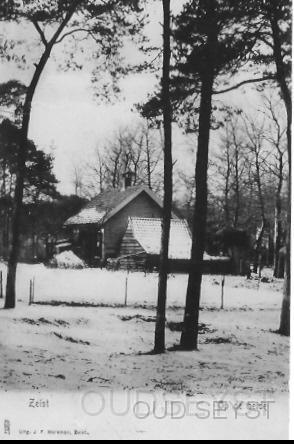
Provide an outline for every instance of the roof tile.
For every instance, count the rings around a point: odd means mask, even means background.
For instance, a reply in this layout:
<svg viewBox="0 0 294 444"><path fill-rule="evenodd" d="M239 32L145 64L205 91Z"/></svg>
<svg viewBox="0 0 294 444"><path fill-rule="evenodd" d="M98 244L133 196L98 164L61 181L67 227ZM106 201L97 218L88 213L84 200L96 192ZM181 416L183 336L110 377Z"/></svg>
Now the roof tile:
<svg viewBox="0 0 294 444"><path fill-rule="evenodd" d="M66 221L65 226L76 225L97 224L102 222L105 217L126 200L141 189L143 190L142 186L128 188L123 191L116 189L109 190L102 193L96 197L91 201L76 215L72 217Z"/></svg>
<svg viewBox="0 0 294 444"><path fill-rule="evenodd" d="M130 218L129 223L135 238L149 255L160 255L161 246L162 223L161 219L152 219ZM192 241L188 225L185 220L174 219L171 221L170 244L170 248L169 255L170 259L183 260L189 260L191 256Z"/></svg>

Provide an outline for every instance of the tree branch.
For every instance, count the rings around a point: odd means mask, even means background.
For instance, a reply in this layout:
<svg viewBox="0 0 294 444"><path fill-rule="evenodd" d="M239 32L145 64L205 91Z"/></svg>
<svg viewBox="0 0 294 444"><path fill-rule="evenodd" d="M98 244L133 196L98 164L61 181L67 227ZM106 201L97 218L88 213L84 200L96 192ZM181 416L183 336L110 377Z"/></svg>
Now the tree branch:
<svg viewBox="0 0 294 444"><path fill-rule="evenodd" d="M56 41L56 45L57 44L63 43L61 42L65 40L65 38L66 38L76 33L80 32L84 32L89 34L91 31L84 28L76 28L78 29L74 29L64 34L60 39Z"/></svg>
<svg viewBox="0 0 294 444"><path fill-rule="evenodd" d="M64 18L59 27L48 44L48 46L49 46L53 47L56 43L64 30L76 11L77 8L81 2L81 0L74 0L72 4Z"/></svg>
<svg viewBox="0 0 294 444"><path fill-rule="evenodd" d="M33 24L40 36L43 43L46 48L48 47L48 42L47 40L44 32L41 28L38 22L39 21L32 21Z"/></svg>
<svg viewBox="0 0 294 444"><path fill-rule="evenodd" d="M260 36L259 35L259 40L260 40L268 46L273 50L274 50L274 46L273 43L272 43L269 41L268 40L266 37Z"/></svg>
<svg viewBox="0 0 294 444"><path fill-rule="evenodd" d="M241 82L238 84L226 89L218 91L214 91L213 93L214 95L218 95L222 94L236 90L245 85L250 84L259 83L265 81L272 80L276 80L276 76L271 75L273 76L268 76L260 78L253 79L249 79Z"/></svg>
<svg viewBox="0 0 294 444"><path fill-rule="evenodd" d="M95 42L97 43L99 42L97 38L96 38L94 34L90 29L82 28L76 28L64 34L60 39L56 41L56 44L59 44L63 42L67 37L74 35L74 34L83 32L87 34L92 37Z"/></svg>

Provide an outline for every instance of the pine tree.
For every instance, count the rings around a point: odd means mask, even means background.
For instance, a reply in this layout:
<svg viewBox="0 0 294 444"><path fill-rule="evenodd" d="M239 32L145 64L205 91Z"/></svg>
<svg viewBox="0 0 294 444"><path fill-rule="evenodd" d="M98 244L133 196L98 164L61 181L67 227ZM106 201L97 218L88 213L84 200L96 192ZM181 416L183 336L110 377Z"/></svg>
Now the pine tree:
<svg viewBox="0 0 294 444"><path fill-rule="evenodd" d="M227 92L246 84L266 80L266 76L246 80L232 86L228 86L227 77L238 74L250 64L256 42L258 29L250 12L246 7L242 8L236 2L228 0L190 0L177 20L177 30L175 34L177 45L176 68L178 73L174 78L174 96L181 105L181 112L187 112L188 116L187 125L188 130L198 131L198 144L195 174L196 190L192 235L192 256L187 293L186 306L183 331L181 339L181 347L186 350L195 350L198 346L198 330L204 255L206 234L208 189L207 178L209 151L210 132L213 121L213 95ZM192 116L199 112L198 120Z"/></svg>
<svg viewBox="0 0 294 444"><path fill-rule="evenodd" d="M213 102L213 97L235 90L243 86L258 83L263 84L276 79L275 73L265 73L261 76L257 76L253 69L255 62L255 50L258 40L260 29L256 16L252 11L252 4L239 6L235 0L189 0L184 6L183 10L175 20L175 24L172 73L171 78L171 100L175 119L184 126L187 132L198 132L198 146L195 172L196 196L194 211L192 235L192 257L189 275L183 333L181 340L181 348L189 350L197 349L198 342L198 329L205 242L206 235L208 195L207 176L208 165L210 132L214 123ZM161 95L157 94L148 101L142 108L142 113L145 117L157 119L164 109ZM245 72L248 77L238 82L238 74L245 76Z"/></svg>

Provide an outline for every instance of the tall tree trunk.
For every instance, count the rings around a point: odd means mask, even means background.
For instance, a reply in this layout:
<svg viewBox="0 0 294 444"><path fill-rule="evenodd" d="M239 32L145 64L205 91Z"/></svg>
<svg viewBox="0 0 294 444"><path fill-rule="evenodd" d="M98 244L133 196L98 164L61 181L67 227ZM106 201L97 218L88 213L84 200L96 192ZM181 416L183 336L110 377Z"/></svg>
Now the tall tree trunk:
<svg viewBox="0 0 294 444"><path fill-rule="evenodd" d="M225 184L225 190L224 201L225 199L224 207L225 219L226 223L226 227L230 227L230 207L229 203L230 187L231 166L230 151L230 144L231 143L227 142L226 149L226 163Z"/></svg>
<svg viewBox="0 0 294 444"><path fill-rule="evenodd" d="M238 227L239 222L240 204L240 192L239 173L239 152L237 146L235 142L235 200L236 198L235 207L234 226L235 229L239 228Z"/></svg>
<svg viewBox="0 0 294 444"><path fill-rule="evenodd" d="M260 168L260 160L259 147L255 146L255 157L256 179L256 183L258 191L258 196L261 214L261 219L262 225L256 243L254 263L254 273L258 273L258 268L261 273L260 265L261 267L260 260L262 252L263 239L267 226L267 222L265 212L265 207L263 191L262 186L262 178Z"/></svg>
<svg viewBox="0 0 294 444"><path fill-rule="evenodd" d="M147 126L146 137L146 146L147 164L147 180L149 189L152 190L152 180L151 161L150 145L149 136L149 130Z"/></svg>
<svg viewBox="0 0 294 444"><path fill-rule="evenodd" d="M172 148L172 110L170 94L170 75L171 53L171 21L170 0L163 0L164 22L164 57L163 68L162 91L162 96L164 120L164 211L162 223L162 231L161 248L158 291L158 301L154 352L158 354L165 352L165 332L166 312L167 286L169 267L169 248L170 232L172 212L173 184L173 171Z"/></svg>
<svg viewBox="0 0 294 444"><path fill-rule="evenodd" d="M8 265L8 273L7 277L6 296L5 309L10 309L15 308L16 300L16 274L20 244L20 228L24 191L24 185L25 175L28 144L28 135L31 116L32 102L40 79L51 53L52 47L48 47L37 66L31 83L27 91L24 107L21 134L21 139L17 163L17 173L14 200L14 207L12 221L12 243L9 256Z"/></svg>
<svg viewBox="0 0 294 444"><path fill-rule="evenodd" d="M213 85L214 81L212 73L203 80L201 95L201 99L199 125L198 148L195 178L196 180L196 199L193 218L192 239L192 255L187 293L183 332L181 339L181 348L188 350L195 350L198 346L198 331L201 291L203 268L203 259L205 248L206 227L207 219L208 187L207 183L208 175L208 162L212 101Z"/></svg>
<svg viewBox="0 0 294 444"><path fill-rule="evenodd" d="M291 222L292 224L291 215L291 176L291 167L289 168L290 172L288 182L288 198L287 221L286 246L285 269L284 287L282 309L281 315L280 326L279 331L281 335L286 336L290 336L291 328L291 318L290 314L291 302Z"/></svg>
<svg viewBox="0 0 294 444"><path fill-rule="evenodd" d="M21 138L17 163L17 170L16 183L14 197L14 207L12 221L12 243L9 255L6 294L5 309L10 309L15 308L16 300L16 274L20 244L20 227L23 203L25 174L28 145L29 128L31 117L32 104L38 84L49 59L53 48L55 44L75 12L77 7L81 0L73 0L65 17L49 43L46 43L45 49L39 62L36 67L32 80L27 90L23 111L21 134Z"/></svg>
<svg viewBox="0 0 294 444"><path fill-rule="evenodd" d="M260 229L260 231L256 240L254 256L253 271L256 274L261 271L259 268L261 259L262 249L263 239L265 232L265 224L263 220Z"/></svg>
<svg viewBox="0 0 294 444"><path fill-rule="evenodd" d="M215 52L217 45L217 30L214 22L216 5L214 0L209 0L207 6L207 14L210 18L211 22L210 30L207 40L207 50L206 72L202 74L201 98L199 120L198 146L195 175L196 191L196 198L193 218L192 237L192 253L187 292L183 331L181 338L181 348L185 350L196 350L198 346L199 318L203 267L203 261L205 246L208 199L208 171L209 149L212 107L212 100L214 81Z"/></svg>
<svg viewBox="0 0 294 444"><path fill-rule="evenodd" d="M291 181L292 167L292 101L291 92L288 86L286 70L283 58L281 35L277 13L277 5L276 0L272 0L271 3L272 8L270 20L271 24L274 46L274 55L277 71L277 78L285 105L287 114L287 142L289 167L288 190L287 232L286 241L285 275L284 294L280 326L280 333L286 336L290 336L290 309L291 287L291 204L291 199L292 185Z"/></svg>
<svg viewBox="0 0 294 444"><path fill-rule="evenodd" d="M282 247L282 200L281 196L283 185L283 155L280 155L279 164L279 174L278 185L276 193L276 197L275 220L275 227L274 250L274 278L284 278L280 274L280 269L279 265L280 261L280 251Z"/></svg>

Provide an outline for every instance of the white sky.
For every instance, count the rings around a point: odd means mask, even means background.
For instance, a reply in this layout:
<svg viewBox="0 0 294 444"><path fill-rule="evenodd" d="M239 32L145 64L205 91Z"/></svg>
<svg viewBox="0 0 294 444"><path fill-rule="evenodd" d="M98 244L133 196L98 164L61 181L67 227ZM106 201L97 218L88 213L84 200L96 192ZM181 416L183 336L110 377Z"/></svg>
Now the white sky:
<svg viewBox="0 0 294 444"><path fill-rule="evenodd" d="M91 158L92 153L96 147L103 144L120 127L132 125L140 118L132 111L133 105L146 99L148 93L152 93L157 82L153 75L148 74L132 75L122 81L123 96L114 106L98 105L95 101L90 79L91 72L60 72L53 61L50 61L40 82L33 105L30 136L37 144L41 148L47 151L51 150L53 145L56 147L54 151L55 159L55 172L60 183L60 191L66 193L73 193L72 176L73 165ZM187 138L179 131L175 131L174 138L174 149L179 167L192 170L193 166L191 159L190 148L187 143ZM156 4L150 9L151 21L148 32L154 43L161 44L161 28L162 14L160 4ZM218 98L225 99L227 103L233 103L249 107L256 103L258 98L256 93L247 88L245 94L241 92L234 93ZM12 65L1 63L0 68L0 82L15 78L28 82L32 71L19 71ZM216 148L218 142L217 137L212 135L212 150ZM14 33L20 33L22 28L15 26ZM174 0L177 7L184 1ZM134 54L125 54L130 59L134 58Z"/></svg>

